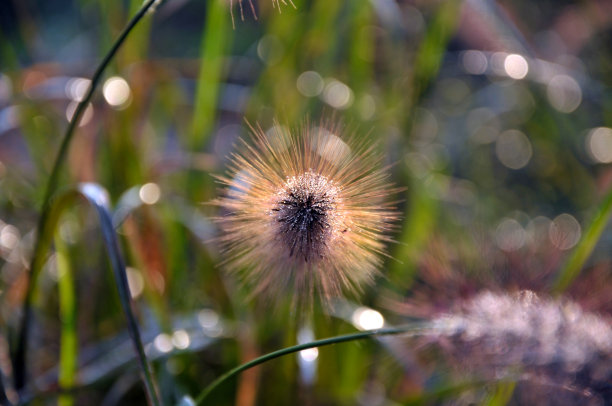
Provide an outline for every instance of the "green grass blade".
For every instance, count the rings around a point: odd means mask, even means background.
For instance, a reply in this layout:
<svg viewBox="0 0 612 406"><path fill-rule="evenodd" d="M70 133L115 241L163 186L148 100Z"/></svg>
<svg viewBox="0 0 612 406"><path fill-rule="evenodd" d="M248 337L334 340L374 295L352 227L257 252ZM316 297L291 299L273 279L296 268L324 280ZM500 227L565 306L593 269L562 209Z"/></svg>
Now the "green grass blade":
<svg viewBox="0 0 612 406"><path fill-rule="evenodd" d="M595 215L586 229L581 240L568 258L555 281L552 289L555 294L560 294L564 292L578 275L595 247L609 220L612 213L612 187L607 194L595 213Z"/></svg>
<svg viewBox="0 0 612 406"><path fill-rule="evenodd" d="M195 405L200 405L214 389L229 379L248 369L279 357L311 348L352 341L386 335L394 335L418 332L422 330L423 326L420 322L402 327L379 329L327 338L278 350L264 355L241 365L229 371L215 380L204 389L198 396L195 401Z"/></svg>
<svg viewBox="0 0 612 406"><path fill-rule="evenodd" d="M59 296L59 311L61 323L60 352L58 382L61 387L73 387L77 368L78 347L76 325L77 314L73 271L69 261L69 255L67 247L61 237L56 236L55 241L57 260L58 286ZM60 395L58 402L58 406L71 406L75 403L72 394Z"/></svg>
<svg viewBox="0 0 612 406"><path fill-rule="evenodd" d="M48 179L44 194L41 213L37 225L36 239L34 245L33 255L30 264L30 273L26 289L26 294L23 306L22 320L19 328L15 351L12 356L15 388L18 390L24 387L26 382L26 358L25 349L29 334L29 322L31 315L31 304L34 284L42 264L41 254L46 252L42 238L49 233L44 227L49 223L50 212L50 201L58 186L60 173L66 159L71 141L85 110L102 78L104 72L133 29L153 6L159 7L161 4L156 0L147 0L142 6L138 13L133 17L105 56L93 75L90 86L84 98L78 105L65 133Z"/></svg>
<svg viewBox="0 0 612 406"><path fill-rule="evenodd" d="M207 140L214 125L217 108L217 102L220 89L220 85L223 81L221 76L225 59L225 54L232 37L232 31L230 25L230 18L227 12L226 3L222 1L208 1L206 25L202 35L202 42L200 55L201 61L196 92L192 124L188 144L189 150L199 150Z"/></svg>

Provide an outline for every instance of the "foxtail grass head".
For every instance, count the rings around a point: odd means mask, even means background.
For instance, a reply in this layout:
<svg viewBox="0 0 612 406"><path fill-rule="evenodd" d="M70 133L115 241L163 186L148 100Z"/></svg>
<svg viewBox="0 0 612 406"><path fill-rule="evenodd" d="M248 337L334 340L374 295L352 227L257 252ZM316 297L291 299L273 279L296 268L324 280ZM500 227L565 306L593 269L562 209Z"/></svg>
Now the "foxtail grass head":
<svg viewBox="0 0 612 406"><path fill-rule="evenodd" d="M222 232L220 239L228 269L240 275L254 294L271 299L290 296L294 304L310 305L316 297L326 303L344 293L357 291L370 282L381 265L385 241L389 241L388 234L399 214L387 199L396 191L388 180L388 173L380 167L381 157L370 143L358 140L355 136L343 136L337 127L304 127L298 131L292 132L277 126L267 133L253 128L250 140L243 140L231 159L229 176L219 178L225 188L222 197L215 202L224 212L217 220Z"/></svg>
<svg viewBox="0 0 612 406"><path fill-rule="evenodd" d="M610 319L584 311L575 303L565 300L556 300L541 298L531 291L522 291L515 294L505 294L485 292L464 303L458 311L433 319L434 330L447 355L462 367L462 374L467 370L484 377L501 377L518 374L521 385L516 395L519 404L547 404L564 405L587 404L609 404L599 402L612 399L612 325Z"/></svg>

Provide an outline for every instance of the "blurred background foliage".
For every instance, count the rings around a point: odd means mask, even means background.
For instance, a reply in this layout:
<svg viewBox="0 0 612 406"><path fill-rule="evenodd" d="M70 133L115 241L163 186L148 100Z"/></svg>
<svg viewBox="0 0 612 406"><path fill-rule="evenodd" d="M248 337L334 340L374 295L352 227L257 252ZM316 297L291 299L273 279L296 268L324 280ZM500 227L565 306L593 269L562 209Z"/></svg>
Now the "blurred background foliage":
<svg viewBox="0 0 612 406"><path fill-rule="evenodd" d="M234 29L227 1L169 0L139 24L113 62L78 128L61 181L64 189L79 182L96 182L108 190L128 268L128 277L146 346L165 403L187 404L208 383L231 367L274 349L382 323L401 323L412 317L429 317L484 289L551 291L565 260L580 241L612 183L612 1L495 1L293 0L294 5L259 1L256 20L244 0L244 21L234 3ZM309 324L300 325L287 306L272 311L246 298L236 281L224 274L211 217L220 214L205 203L218 195L213 175L223 173L234 142L249 133L245 120L267 130L277 124L295 128L320 118L344 122L349 129L375 139L391 167L393 183L405 188L400 207L404 214L381 277L362 296L340 304L331 316L319 308ZM92 72L142 1L55 0L4 0L0 6L0 226L1 352L4 361L21 313L29 257L44 187L69 118L87 89ZM67 211L57 228L54 251L48 259L35 291L33 333L29 344L30 394L52 390L58 385L83 387L58 399L61 404L143 404L145 400L94 211L81 204ZM359 341L274 360L217 389L210 401L216 405L355 405L436 404L450 399L501 404L512 398L512 386L443 391L454 382L452 368L431 354L419 354L410 347ZM578 278L570 280L565 292L589 310L610 313L612 231L606 227ZM3 360L3 377L10 382L10 369ZM40 398L35 404L56 403L56 399Z"/></svg>

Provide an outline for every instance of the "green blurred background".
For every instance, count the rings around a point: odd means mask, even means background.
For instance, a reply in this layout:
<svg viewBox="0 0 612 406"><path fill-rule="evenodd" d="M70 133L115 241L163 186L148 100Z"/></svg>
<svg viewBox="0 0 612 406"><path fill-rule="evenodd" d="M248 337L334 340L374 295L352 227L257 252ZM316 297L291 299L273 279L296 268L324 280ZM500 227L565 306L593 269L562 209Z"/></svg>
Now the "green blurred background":
<svg viewBox="0 0 612 406"><path fill-rule="evenodd" d="M185 404L219 374L260 354L295 343L354 331L366 306L377 310L369 316L397 325L415 317L430 317L483 289L551 291L566 260L583 236L612 182L612 1L494 1L294 0L295 7L262 0L256 4L257 21L244 1L244 21L234 3L235 29L225 0L169 0L137 26L111 65L76 134L62 177L63 189L81 182L96 182L108 190L117 218L126 220L118 227L143 336L165 402ZM344 122L352 130L373 138L391 166L393 182L407 190L399 197L403 218L380 278L360 296L339 304L332 314L318 308L310 323L297 322L286 305L273 311L247 299L236 280L223 273L222 257L215 242L214 207L204 204L219 195L213 175L223 173L234 142L248 133L247 121L268 130L278 122L291 128L323 118ZM69 119L86 91L93 71L142 1L90 0L4 0L0 6L0 269L2 358L6 358L12 332L19 320L33 236L46 182ZM50 255L35 290L33 332L29 345L31 393L49 391L60 382L84 387L58 401L64 404L140 404L145 402L114 283L93 212L84 205L69 210L58 227L54 253ZM363 342L338 345L273 361L219 388L210 401L213 405L360 405L435 404L443 402L440 390L454 381L452 368L433 354L421 354L410 346ZM589 310L612 313L611 260L612 234L606 227L582 271L563 291ZM499 405L501 389L471 388L468 400ZM59 339L68 330L78 346ZM41 398L35 404L55 404L57 399ZM451 391L451 399L468 396Z"/></svg>

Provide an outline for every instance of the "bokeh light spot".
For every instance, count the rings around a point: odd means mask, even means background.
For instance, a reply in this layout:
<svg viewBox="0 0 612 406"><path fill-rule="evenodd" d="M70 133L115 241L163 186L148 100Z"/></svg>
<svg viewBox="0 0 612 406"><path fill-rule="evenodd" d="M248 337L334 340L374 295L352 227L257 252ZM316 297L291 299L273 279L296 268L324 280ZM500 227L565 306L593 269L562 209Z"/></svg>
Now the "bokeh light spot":
<svg viewBox="0 0 612 406"><path fill-rule="evenodd" d="M0 233L0 246L5 249L10 250L14 249L20 241L20 236L19 232L16 227L11 225L7 225L3 227Z"/></svg>
<svg viewBox="0 0 612 406"><path fill-rule="evenodd" d="M183 350L188 348L191 342L191 340L189 335L186 330L181 329L174 332L172 336L171 341L174 346L175 347L180 350Z"/></svg>
<svg viewBox="0 0 612 406"><path fill-rule="evenodd" d="M259 40L257 47L257 53L260 59L268 65L273 65L280 61L284 53L284 47L281 41L276 36L272 35L266 35Z"/></svg>
<svg viewBox="0 0 612 406"><path fill-rule="evenodd" d="M547 97L551 105L560 112L566 113L570 113L578 108L582 100L582 91L577 81L568 75L561 74L553 77L548 84L547 89Z"/></svg>
<svg viewBox="0 0 612 406"><path fill-rule="evenodd" d="M589 132L586 139L586 148L589 154L594 161L600 163L608 163L612 162L612 129L605 127L599 127L591 130Z"/></svg>
<svg viewBox="0 0 612 406"><path fill-rule="evenodd" d="M320 74L314 71L306 71L299 75L296 83L298 91L305 96L310 97L318 96L322 92L324 88L324 83L323 79Z"/></svg>
<svg viewBox="0 0 612 406"><path fill-rule="evenodd" d="M362 330L369 330L382 328L384 325L384 319L381 313L375 310L363 307L358 307L354 312L352 316L352 321L354 325L358 328Z"/></svg>
<svg viewBox="0 0 612 406"><path fill-rule="evenodd" d="M527 60L523 56L516 54L511 54L505 57L504 64L504 69L507 75L512 78L517 80L525 78L528 74L529 68Z"/></svg>
<svg viewBox="0 0 612 406"><path fill-rule="evenodd" d="M212 328L216 326L219 322L219 316L214 310L210 309L202 309L198 314L198 321L202 327L207 328Z"/></svg>
<svg viewBox="0 0 612 406"><path fill-rule="evenodd" d="M83 113L80 120L79 127L83 127L89 123L93 117L94 109L91 103L88 104ZM75 101L71 101L66 110L66 117L68 121L71 121L76 111L79 102Z"/></svg>
<svg viewBox="0 0 612 406"><path fill-rule="evenodd" d="M161 334L160 334L155 338L153 343L155 348L160 352L162 353L166 353L170 352L173 348L173 345L171 337L167 334L163 333Z"/></svg>
<svg viewBox="0 0 612 406"><path fill-rule="evenodd" d="M134 299L139 297L142 293L144 289L144 279L141 274L138 270L134 268L129 267L126 269L127 273L128 284L131 296Z"/></svg>
<svg viewBox="0 0 612 406"><path fill-rule="evenodd" d="M123 108L127 106L131 98L131 92L130 88L128 84L123 78L115 76L108 79L105 83L103 87L103 94L105 99L110 106L117 108Z"/></svg>
<svg viewBox="0 0 612 406"><path fill-rule="evenodd" d="M465 70L468 73L476 75L483 74L486 72L488 65L488 61L486 56L483 52L476 50L468 50L462 54L462 63Z"/></svg>
<svg viewBox="0 0 612 406"><path fill-rule="evenodd" d="M549 235L549 231L552 221L548 218L544 216L538 216L528 222L526 229L529 243L535 248L539 250L547 246L550 242Z"/></svg>
<svg viewBox="0 0 612 406"><path fill-rule="evenodd" d="M301 359L307 362L311 362L315 361L318 357L318 349L316 348L311 348L300 351L299 355Z"/></svg>
<svg viewBox="0 0 612 406"><path fill-rule="evenodd" d="M89 89L91 82L89 79L76 77L78 78L72 78L67 81L65 88L65 93L67 97L74 101L79 102L83 100Z"/></svg>
<svg viewBox="0 0 612 406"><path fill-rule="evenodd" d="M140 188L139 192L139 196L142 202L149 205L152 205L158 202L161 196L161 191L158 185L154 183L147 183Z"/></svg>
<svg viewBox="0 0 612 406"><path fill-rule="evenodd" d="M324 101L331 106L337 109L345 109L351 106L353 95L351 89L345 84L339 81L335 80L331 80L325 87L322 96L323 101Z"/></svg>
<svg viewBox="0 0 612 406"><path fill-rule="evenodd" d="M506 218L500 222L495 232L495 240L498 247L504 251L510 252L518 250L525 244L527 236L525 230L517 220Z"/></svg>
<svg viewBox="0 0 612 406"><path fill-rule="evenodd" d="M508 168L517 170L526 166L529 162L533 154L531 143L525 134L517 130L508 130L499 135L496 144L496 154L501 163Z"/></svg>
<svg viewBox="0 0 612 406"><path fill-rule="evenodd" d="M333 134L322 128L314 129L322 134L316 145L314 145L318 154L331 163L338 164L350 155L351 149L344 141L334 134Z"/></svg>
<svg viewBox="0 0 612 406"><path fill-rule="evenodd" d="M371 119L374 115L376 111L376 103L375 98L370 95L365 95L359 100L358 107L359 113L362 119L367 120Z"/></svg>
<svg viewBox="0 0 612 406"><path fill-rule="evenodd" d="M565 213L556 217L552 222L549 229L549 237L553 245L561 250L567 250L575 246L581 238L581 227L577 220L569 214Z"/></svg>

